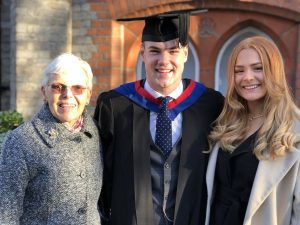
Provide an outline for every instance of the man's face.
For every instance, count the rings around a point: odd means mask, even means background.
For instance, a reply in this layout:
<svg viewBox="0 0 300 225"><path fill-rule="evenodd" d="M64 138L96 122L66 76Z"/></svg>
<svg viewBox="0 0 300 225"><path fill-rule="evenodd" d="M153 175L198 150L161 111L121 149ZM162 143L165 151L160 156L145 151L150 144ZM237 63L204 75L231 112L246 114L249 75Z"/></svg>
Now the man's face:
<svg viewBox="0 0 300 225"><path fill-rule="evenodd" d="M142 46L140 52L143 60L145 64L146 74L147 80L152 88L161 94L166 95L170 93L176 89L180 83L182 78L182 74L184 69L184 64L187 60L188 52L188 48L187 46L179 48L178 45L178 39L168 41L164 42L157 42L145 41Z"/></svg>

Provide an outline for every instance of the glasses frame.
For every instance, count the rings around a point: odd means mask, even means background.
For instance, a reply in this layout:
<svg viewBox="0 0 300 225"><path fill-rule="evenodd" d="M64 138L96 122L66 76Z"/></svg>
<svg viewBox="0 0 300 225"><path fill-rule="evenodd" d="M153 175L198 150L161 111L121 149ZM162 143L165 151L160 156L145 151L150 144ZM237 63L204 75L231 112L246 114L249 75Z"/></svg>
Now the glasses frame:
<svg viewBox="0 0 300 225"><path fill-rule="evenodd" d="M80 85L76 85L68 86L64 84L58 83L47 84L50 88L52 93L55 94L63 94L68 89L66 88L70 89L73 95L82 95L86 89L88 89L87 87Z"/></svg>

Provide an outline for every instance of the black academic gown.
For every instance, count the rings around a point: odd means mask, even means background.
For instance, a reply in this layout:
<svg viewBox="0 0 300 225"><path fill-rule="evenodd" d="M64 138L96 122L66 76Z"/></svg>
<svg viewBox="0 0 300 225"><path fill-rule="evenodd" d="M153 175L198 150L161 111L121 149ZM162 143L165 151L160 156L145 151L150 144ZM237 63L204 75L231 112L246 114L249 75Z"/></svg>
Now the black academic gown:
<svg viewBox="0 0 300 225"><path fill-rule="evenodd" d="M150 149L151 137L149 129L149 116L150 112L122 95L114 91L110 91L101 94L98 99L94 117L97 121L100 129L100 133L102 141L104 158L104 175L103 180L104 184L101 195L100 204L102 210L103 224L118 225L153 225L153 210L150 165ZM174 225L199 225L204 224L205 217L206 199L205 177L208 155L203 153L208 147L206 138L211 128L210 124L218 117L223 105L223 96L218 92L207 88L200 98L191 106L182 112L183 119L181 151L174 220Z"/></svg>

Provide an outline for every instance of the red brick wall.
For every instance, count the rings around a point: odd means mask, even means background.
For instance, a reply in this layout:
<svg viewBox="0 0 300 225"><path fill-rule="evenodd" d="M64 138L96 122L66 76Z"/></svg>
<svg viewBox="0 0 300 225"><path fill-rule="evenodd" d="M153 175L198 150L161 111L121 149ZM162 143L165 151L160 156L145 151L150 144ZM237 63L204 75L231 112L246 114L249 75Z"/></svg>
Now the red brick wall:
<svg viewBox="0 0 300 225"><path fill-rule="evenodd" d="M96 46L96 50L93 54L89 62L92 68L95 79L93 87L93 94L91 102L91 105L95 105L95 102L98 94L103 91L111 88L112 70L112 54L111 50L113 23L111 19L111 15L107 1L87 0L90 4L90 9L96 13L97 17L91 21L91 25L88 31L88 35L90 35L92 39L94 46Z"/></svg>
<svg viewBox="0 0 300 225"><path fill-rule="evenodd" d="M287 77L295 95L297 100L300 100L300 39L299 35L300 7L298 0L285 1L279 5L277 0L244 2L227 0L211 1L184 1L178 4L168 1L159 1L163 4L157 4L158 1L147 1L143 6L137 4L138 1L132 0L124 6L125 1L113 0L102 1L96 0L87 0L90 4L91 10L97 13L97 19L93 19L89 33L97 49L90 60L96 80L94 87L94 91L92 105L94 104L98 93L115 87L123 83L135 80L136 78L135 72L137 59L139 52L141 33L144 22L117 22L113 19L123 16L145 14L149 15L159 12L167 11L171 9L181 9L185 7L206 7L210 10L206 13L191 17L190 35L190 39L196 49L201 65L200 70L201 81L210 87L214 87L214 78L216 59L221 48L228 38L238 31L248 26L253 26L268 34L276 43L279 47L283 55L286 65ZM133 8L136 9L133 13Z"/></svg>

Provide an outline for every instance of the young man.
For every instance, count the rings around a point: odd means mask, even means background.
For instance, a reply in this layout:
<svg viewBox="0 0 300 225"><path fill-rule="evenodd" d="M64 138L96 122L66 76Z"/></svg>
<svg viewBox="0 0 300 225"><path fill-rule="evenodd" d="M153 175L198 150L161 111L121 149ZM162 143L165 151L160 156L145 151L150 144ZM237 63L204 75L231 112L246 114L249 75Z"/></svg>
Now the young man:
<svg viewBox="0 0 300 225"><path fill-rule="evenodd" d="M142 36L142 43L140 53L145 64L146 74L146 79L122 85L118 88L101 94L98 99L94 117L98 123L102 140L104 156L104 184L101 195L100 204L103 211L103 224L121 225L199 225L204 223L206 200L205 175L208 156L202 152L208 149L207 136L211 128L211 123L216 119L220 112L223 104L223 96L219 93L189 79L182 79L184 64L187 60L188 51L187 38L189 15L168 13L145 18L145 25ZM170 96L164 100L160 97Z"/></svg>

